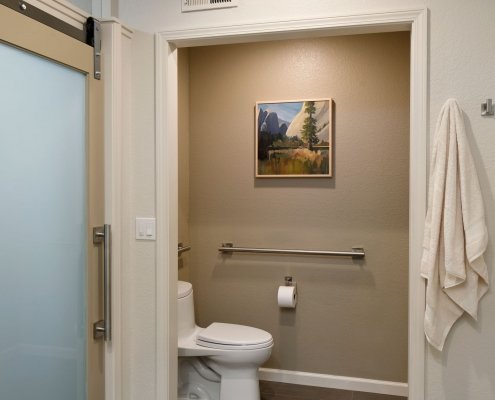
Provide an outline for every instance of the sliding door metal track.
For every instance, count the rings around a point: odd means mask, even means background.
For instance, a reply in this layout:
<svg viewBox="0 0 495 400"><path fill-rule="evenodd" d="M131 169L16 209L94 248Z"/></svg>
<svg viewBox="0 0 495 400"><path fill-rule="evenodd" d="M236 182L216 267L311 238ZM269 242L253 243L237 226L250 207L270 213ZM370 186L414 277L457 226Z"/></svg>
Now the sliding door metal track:
<svg viewBox="0 0 495 400"><path fill-rule="evenodd" d="M80 30L73 26L33 6L32 5L21 0L0 0L0 5L7 7L54 29L86 44L93 46L91 38L88 40L87 29Z"/></svg>

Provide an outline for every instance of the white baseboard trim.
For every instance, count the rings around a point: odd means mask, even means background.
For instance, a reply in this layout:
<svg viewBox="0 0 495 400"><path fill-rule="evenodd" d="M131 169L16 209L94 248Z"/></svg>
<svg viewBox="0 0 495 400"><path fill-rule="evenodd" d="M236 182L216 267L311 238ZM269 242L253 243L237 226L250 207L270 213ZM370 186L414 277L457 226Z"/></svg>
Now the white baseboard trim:
<svg viewBox="0 0 495 400"><path fill-rule="evenodd" d="M312 373L296 371L274 369L264 368L259 369L259 379L261 380L285 383L328 388L374 393L407 397L408 395L408 384L406 383L359 378Z"/></svg>

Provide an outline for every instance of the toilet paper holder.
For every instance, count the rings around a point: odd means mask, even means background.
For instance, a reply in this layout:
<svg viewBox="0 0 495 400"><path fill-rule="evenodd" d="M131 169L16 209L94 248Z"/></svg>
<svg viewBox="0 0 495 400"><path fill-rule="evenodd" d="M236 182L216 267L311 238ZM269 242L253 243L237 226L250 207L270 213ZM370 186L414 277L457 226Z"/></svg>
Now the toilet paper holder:
<svg viewBox="0 0 495 400"><path fill-rule="evenodd" d="M297 304L297 286L295 281L294 283L292 276L285 276L285 285L279 286L277 296L277 302L279 307L286 309L295 309Z"/></svg>

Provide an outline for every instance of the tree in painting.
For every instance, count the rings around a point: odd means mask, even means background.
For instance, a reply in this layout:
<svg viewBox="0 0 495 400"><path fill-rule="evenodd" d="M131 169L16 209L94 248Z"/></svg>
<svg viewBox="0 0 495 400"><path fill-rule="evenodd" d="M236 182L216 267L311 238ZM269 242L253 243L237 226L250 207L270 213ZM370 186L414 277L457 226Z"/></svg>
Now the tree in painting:
<svg viewBox="0 0 495 400"><path fill-rule="evenodd" d="M256 107L257 145L257 164L256 177L266 177L322 176L331 177L331 100L326 98L321 100L309 100L266 103L258 102Z"/></svg>
<svg viewBox="0 0 495 400"><path fill-rule="evenodd" d="M304 106L305 108L305 112L308 116L304 119L304 123L301 130L301 136L304 142L307 142L309 150L313 151L313 145L318 144L319 140L317 133L317 121L313 116L316 110L314 101L306 101Z"/></svg>

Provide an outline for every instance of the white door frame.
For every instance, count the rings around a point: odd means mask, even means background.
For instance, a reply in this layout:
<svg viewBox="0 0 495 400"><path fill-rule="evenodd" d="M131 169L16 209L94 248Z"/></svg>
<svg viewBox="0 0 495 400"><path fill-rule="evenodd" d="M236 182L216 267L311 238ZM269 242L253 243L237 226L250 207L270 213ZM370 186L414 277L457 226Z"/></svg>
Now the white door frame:
<svg viewBox="0 0 495 400"><path fill-rule="evenodd" d="M177 49L183 47L263 41L277 39L411 30L410 151L409 246L409 310L408 379L410 400L424 400L425 378L425 343L423 331L423 318L425 303L425 285L420 276L420 264L424 219L426 212L427 184L427 106L428 102L427 83L427 10L423 8L323 18L226 26L160 32L156 36L156 206L157 228L156 265L156 337L157 343L156 400L175 400L177 395L177 301L176 294L177 270L178 216L178 68Z"/></svg>

